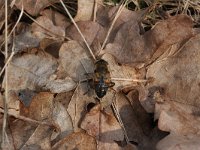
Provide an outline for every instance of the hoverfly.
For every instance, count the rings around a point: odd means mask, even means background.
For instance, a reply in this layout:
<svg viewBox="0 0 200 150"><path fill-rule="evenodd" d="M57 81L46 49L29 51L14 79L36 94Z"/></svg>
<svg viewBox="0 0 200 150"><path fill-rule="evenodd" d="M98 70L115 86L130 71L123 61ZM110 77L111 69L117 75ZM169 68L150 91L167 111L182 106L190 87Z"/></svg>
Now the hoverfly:
<svg viewBox="0 0 200 150"><path fill-rule="evenodd" d="M108 88L114 87L115 83L111 81L111 78L110 73L108 69L108 64L105 60L101 59L97 61L96 60L94 73L93 76L92 83L91 87L95 90L96 95L100 98L104 97L106 95Z"/></svg>
<svg viewBox="0 0 200 150"><path fill-rule="evenodd" d="M86 73L86 75L91 75L87 80L83 80L83 82L87 81L90 89L91 88L94 89L95 92L98 98L103 98L106 94L109 88L113 87L115 84L115 83L111 81L111 78L110 73L108 67L108 62L102 59L98 59L94 64L94 72L92 73ZM88 93L89 89L88 90L85 94Z"/></svg>

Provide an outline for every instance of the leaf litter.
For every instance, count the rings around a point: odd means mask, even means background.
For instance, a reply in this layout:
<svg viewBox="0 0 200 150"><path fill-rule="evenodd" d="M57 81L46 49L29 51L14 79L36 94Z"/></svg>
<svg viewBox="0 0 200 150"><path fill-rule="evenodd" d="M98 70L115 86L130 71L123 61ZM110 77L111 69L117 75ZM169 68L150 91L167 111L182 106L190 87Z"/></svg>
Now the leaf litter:
<svg viewBox="0 0 200 150"><path fill-rule="evenodd" d="M73 17L93 52L89 52L85 42L75 26L70 22L63 8L60 1L16 1L14 7L10 8L14 11L21 10L23 5L26 12L17 26L17 32L9 39L15 54L6 67L8 79L3 75L1 81L1 94L0 101L1 113L5 113L3 101L8 93L7 103L9 118L8 117L7 140L4 149L78 149L82 150L89 149L125 149L137 150L154 149L177 149L177 144L182 149L196 149L199 145L199 101L199 47L199 34L193 25L199 21L184 13L173 15L164 9L165 17L160 16L147 32L143 22L148 21L148 17L160 9L156 3L151 2L147 9L138 9L140 4L135 5L135 10L128 9L129 5L111 6L104 5L102 1L77 1L77 14ZM89 84L89 79L94 71L94 58L91 53L98 59L103 59L108 62L111 79L115 84L102 99L97 98L94 91ZM69 10L74 2L66 1L66 5ZM13 22L12 11L9 16L9 24ZM120 9L120 15L115 19L117 13ZM105 41L105 47L101 46ZM188 7L191 8L190 1ZM4 33L2 31L1 39Z"/></svg>

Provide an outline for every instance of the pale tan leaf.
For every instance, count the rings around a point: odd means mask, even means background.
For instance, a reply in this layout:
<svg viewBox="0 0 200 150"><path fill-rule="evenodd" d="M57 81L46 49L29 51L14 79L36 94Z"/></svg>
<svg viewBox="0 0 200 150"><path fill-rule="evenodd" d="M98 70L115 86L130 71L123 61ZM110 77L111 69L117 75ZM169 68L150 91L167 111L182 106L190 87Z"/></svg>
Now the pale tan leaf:
<svg viewBox="0 0 200 150"><path fill-rule="evenodd" d="M28 140L35 131L37 127L37 125L35 124L31 124L18 119L13 119L15 120L10 120L10 125L11 135L13 139L13 143L14 143L16 149L20 149Z"/></svg>
<svg viewBox="0 0 200 150"><path fill-rule="evenodd" d="M67 110L68 112L71 117L73 125L75 131L79 130L79 124L82 119L85 116L82 114L86 114L87 110L86 112L86 106L87 104L93 102L91 103L95 103L95 98L89 93L85 94L85 91L86 93L88 88L87 85L82 83L83 84L78 85L76 89L68 106Z"/></svg>
<svg viewBox="0 0 200 150"><path fill-rule="evenodd" d="M132 67L124 65L119 65L116 61L113 56L109 54L106 54L101 57L108 62L111 75L111 78L126 79L134 80L135 79L139 79L143 80L144 74L145 72L141 70L142 71L139 71ZM117 80L113 80L114 83L115 81L115 86L113 88L116 90L120 90L124 88L122 87L131 86L136 86L138 85L137 82L132 82L124 80L124 81Z"/></svg>
<svg viewBox="0 0 200 150"><path fill-rule="evenodd" d="M191 106L167 100L165 102L161 103L156 103L155 112L155 118L157 118L159 120L158 125L159 129L173 133L179 134L181 135L198 134L200 131L200 125L199 127L200 119L199 115L200 109L197 107Z"/></svg>
<svg viewBox="0 0 200 150"><path fill-rule="evenodd" d="M68 41L68 42L63 44L60 49L59 54L59 65L58 72L59 70L58 76L64 77L65 79L66 75L67 75L73 79L73 80L78 81L82 78L82 79L84 78L84 74L93 72L93 63L88 55L87 50L82 47L81 46L78 42L74 41Z"/></svg>
<svg viewBox="0 0 200 150"><path fill-rule="evenodd" d="M112 44L108 44L105 50L103 51L113 54L117 59L119 63L128 63L145 62L148 64L156 59L168 49L171 45L185 40L193 36L192 22L190 18L188 16L182 15L178 15L165 20L160 22L156 24L154 28L147 32L143 35L140 34L140 28L137 21L133 20L124 23L117 33L113 43Z"/></svg>
<svg viewBox="0 0 200 150"><path fill-rule="evenodd" d="M156 91L155 89L161 89L161 95L165 95L166 96L170 99L184 104L191 105L198 107L200 106L199 91L199 82L200 78L199 73L200 67L199 69L200 52L199 54L200 40L200 35L197 35L189 40L180 50L176 55L168 58L161 61L158 61L152 64L149 68L147 72L147 77L153 77L155 81L148 85L147 90L150 91L146 93L153 95L149 92L154 89L154 92ZM148 100L146 96L146 100L149 101L150 99Z"/></svg>
<svg viewBox="0 0 200 150"><path fill-rule="evenodd" d="M46 84L45 88L48 89L53 93L58 93L67 92L72 90L75 89L76 85L77 85L72 79L68 77L69 78L67 78L63 80L59 79L55 80L51 80Z"/></svg>
<svg viewBox="0 0 200 150"><path fill-rule="evenodd" d="M181 135L171 134L159 142L156 148L158 149L156 150L190 150L188 149L194 150L198 150L200 146L199 139L200 141L200 137L196 135Z"/></svg>
<svg viewBox="0 0 200 150"><path fill-rule="evenodd" d="M42 10L46 7L47 7L54 3L58 2L58 0L41 0L43 1L37 0L16 0L15 2L15 6L19 9L23 8L22 7L22 3L24 5L24 9L30 14L33 16L37 16L40 12Z"/></svg>
<svg viewBox="0 0 200 150"><path fill-rule="evenodd" d="M20 115L36 120L41 121L47 119L45 120L51 119L51 117L54 105L53 102L53 94L46 92L41 92L34 96L31 103L29 107L24 107L22 103L20 106Z"/></svg>
<svg viewBox="0 0 200 150"><path fill-rule="evenodd" d="M43 53L38 53L37 55L31 54L25 54L21 56L17 56L13 58L12 62L8 65L8 89L11 90L15 90L17 91L21 89L25 89L28 88L32 90L36 90L36 88L45 86L47 84L48 80L49 77L55 72L57 68L57 64L56 60L48 55L44 55Z"/></svg>
<svg viewBox="0 0 200 150"><path fill-rule="evenodd" d="M95 0L86 0L88 1L82 0L78 0L78 7L77 14L74 19L76 22L81 21L85 21L92 20L92 18L94 14L94 12ZM101 4L99 5L103 4L103 1L101 0L96 0L97 5L98 5Z"/></svg>
<svg viewBox="0 0 200 150"><path fill-rule="evenodd" d="M26 142L21 149L23 150L32 149L40 149L42 150L47 149L51 149L50 137L52 132L52 128L48 126L40 125L35 129L35 131L34 132Z"/></svg>
<svg viewBox="0 0 200 150"><path fill-rule="evenodd" d="M53 133L51 137L51 140L57 141L61 139L74 131L73 130L72 122L71 118L66 110L66 108L59 102L55 102L54 105L52 116L52 120L54 125L55 125L58 130L58 131Z"/></svg>
<svg viewBox="0 0 200 150"><path fill-rule="evenodd" d="M65 28L63 27L54 25L52 20L51 20L46 16L41 16L36 19L36 22L33 23L31 27L32 32L34 36L36 36L39 40L43 39L47 37L61 40L64 40L65 34Z"/></svg>
<svg viewBox="0 0 200 150"><path fill-rule="evenodd" d="M91 109L89 113L86 114L81 124L81 128L82 128L90 135L94 137L98 142L98 149L108 149L112 147L112 149L120 149L120 147L113 141L122 141L124 138L123 131L120 125L113 114L113 113L102 112L100 107L101 107L100 105L96 105L95 107Z"/></svg>
<svg viewBox="0 0 200 150"><path fill-rule="evenodd" d="M95 41L93 40L98 40L102 43L105 37L105 30L102 26L95 22L91 21L81 21L77 22L77 24L79 27L81 31L89 45L90 45ZM72 25L68 27L66 31L66 35L74 40L79 41L83 41L82 37L81 36L77 30L74 25Z"/></svg>
<svg viewBox="0 0 200 150"><path fill-rule="evenodd" d="M53 150L61 150L66 149L73 150L71 149L87 150L91 149L92 150L97 150L97 145L95 144L97 144L94 138L83 132L75 132L77 133L73 133L63 139L57 143L53 146Z"/></svg>
<svg viewBox="0 0 200 150"><path fill-rule="evenodd" d="M39 13L43 16L44 16L48 17L51 21L52 19L52 21L55 26L59 26L65 29L66 28L70 25L70 23L64 15L58 12L53 10L54 9L46 9L42 11Z"/></svg>

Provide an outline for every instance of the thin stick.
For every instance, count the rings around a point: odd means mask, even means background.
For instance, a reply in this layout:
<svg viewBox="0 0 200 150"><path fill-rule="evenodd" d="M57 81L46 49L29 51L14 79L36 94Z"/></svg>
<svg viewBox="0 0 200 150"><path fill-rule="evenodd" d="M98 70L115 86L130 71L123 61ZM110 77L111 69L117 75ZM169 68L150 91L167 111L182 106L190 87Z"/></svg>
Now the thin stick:
<svg viewBox="0 0 200 150"><path fill-rule="evenodd" d="M149 80L141 79L132 79L118 78L111 78L111 80L122 81L136 82L147 82Z"/></svg>
<svg viewBox="0 0 200 150"><path fill-rule="evenodd" d="M116 117L120 125L123 130L126 142L127 142L128 144L129 140L125 127L121 118L119 112L115 103L116 103L116 99L114 99L111 105L114 111Z"/></svg>
<svg viewBox="0 0 200 150"><path fill-rule="evenodd" d="M21 11L16 23L15 24L11 31L7 37L8 38L9 38L15 29L22 17L24 11L23 0L22 2L22 6ZM5 44L5 40L4 43L3 41L0 47L1 47Z"/></svg>
<svg viewBox="0 0 200 150"><path fill-rule="evenodd" d="M6 68L8 64L11 60L15 53L13 52L12 52L4 66L0 73L0 78Z"/></svg>
<svg viewBox="0 0 200 150"><path fill-rule="evenodd" d="M22 2L22 6L21 11L16 23L15 24L8 36L9 38L10 36L13 32L21 19L24 12L24 8L23 1Z"/></svg>
<svg viewBox="0 0 200 150"><path fill-rule="evenodd" d="M68 10L62 0L60 0L61 3L69 17L72 22L81 36L87 47L93 59L96 60L96 58L91 49L84 36L80 30L77 24L76 23Z"/></svg>
<svg viewBox="0 0 200 150"><path fill-rule="evenodd" d="M97 21L96 20L97 7L97 0L95 0L94 3L95 3L94 6L94 10L93 14L94 18L93 16L93 22Z"/></svg>
<svg viewBox="0 0 200 150"><path fill-rule="evenodd" d="M8 72L6 68L5 73L5 98L3 100L4 112L3 119L2 134L2 139L1 148L3 149L5 145L6 132L7 120L8 111L7 107L8 93L8 82L7 77L8 79L8 74L7 74ZM7 19L8 15L8 8L7 10L8 5L7 0L5 0L5 59L7 59L8 55L8 41L7 37L8 35L8 17Z"/></svg>
<svg viewBox="0 0 200 150"><path fill-rule="evenodd" d="M12 116L16 118L27 122L34 123L38 124L51 126L52 125L48 123L50 122L38 121L33 119L18 115L13 114L8 112L8 115ZM4 109L0 108L0 112L5 114L5 113Z"/></svg>
<svg viewBox="0 0 200 150"><path fill-rule="evenodd" d="M113 28L116 21L120 15L127 2L126 0L123 5L123 3L122 3L119 8L114 18L110 27L108 31L105 39L98 53L99 55L101 52L104 48L107 42L109 36Z"/></svg>

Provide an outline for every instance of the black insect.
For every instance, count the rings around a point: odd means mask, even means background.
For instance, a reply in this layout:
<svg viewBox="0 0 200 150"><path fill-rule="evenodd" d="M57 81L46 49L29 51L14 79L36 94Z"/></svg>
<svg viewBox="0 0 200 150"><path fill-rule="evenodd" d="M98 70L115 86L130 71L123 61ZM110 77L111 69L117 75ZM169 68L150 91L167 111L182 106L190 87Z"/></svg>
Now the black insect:
<svg viewBox="0 0 200 150"><path fill-rule="evenodd" d="M96 95L100 98L104 97L106 94L108 90L108 88L112 87L116 84L115 83L111 81L111 78L110 73L108 69L108 64L105 60L101 59L97 61L96 60L94 73L93 75L91 83L90 81L90 85L95 91Z"/></svg>

